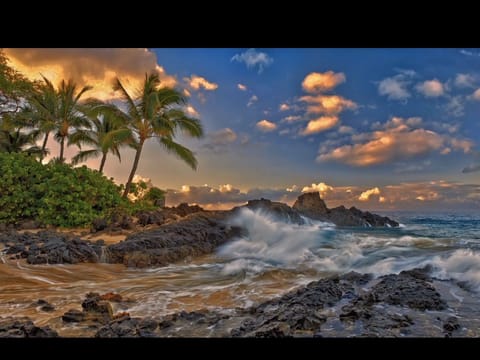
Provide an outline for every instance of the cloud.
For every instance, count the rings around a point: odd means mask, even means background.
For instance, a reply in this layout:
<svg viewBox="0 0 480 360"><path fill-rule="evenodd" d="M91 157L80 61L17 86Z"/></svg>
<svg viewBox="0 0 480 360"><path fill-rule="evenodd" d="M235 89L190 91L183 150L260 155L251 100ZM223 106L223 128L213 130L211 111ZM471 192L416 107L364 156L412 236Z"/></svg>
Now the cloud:
<svg viewBox="0 0 480 360"><path fill-rule="evenodd" d="M315 96L304 96L300 98L300 100L308 103L307 113L326 114L337 114L347 109L353 109L357 108L357 104L354 102L337 95L319 95Z"/></svg>
<svg viewBox="0 0 480 360"><path fill-rule="evenodd" d="M480 101L480 88L476 90L475 90L473 94L471 96L472 99L478 101Z"/></svg>
<svg viewBox="0 0 480 360"><path fill-rule="evenodd" d="M246 91L247 90L247 86L239 83L238 82L237 87L238 89L242 91Z"/></svg>
<svg viewBox="0 0 480 360"><path fill-rule="evenodd" d="M338 85L346 81L345 73L335 73L332 71L328 71L324 73L313 72L307 75L304 79L302 83L302 87L305 91L309 93L313 93L327 91L332 89Z"/></svg>
<svg viewBox="0 0 480 360"><path fill-rule="evenodd" d="M146 72L157 72L164 86L173 87L177 84L176 78L166 73L165 69L157 63L157 58L155 53L147 49L136 49L132 48L122 49L117 48L109 49L100 48L90 49L82 49L78 48L72 49L55 49L51 48L27 49L17 48L13 49L3 49L11 61L11 65L31 79L41 80L41 73L56 85L63 79L71 78L81 87L85 85L91 85L95 88L88 92L88 96L93 96L105 100L112 99L118 96L112 89L113 79L118 76L128 91L132 91L142 85Z"/></svg>
<svg viewBox="0 0 480 360"><path fill-rule="evenodd" d="M460 53L467 56L480 56L480 53L462 49L461 51L460 49Z"/></svg>
<svg viewBox="0 0 480 360"><path fill-rule="evenodd" d="M461 95L457 95L450 98L447 104L444 105L444 109L446 113L450 115L456 117L460 117L464 115L464 107L465 109L464 101L463 97Z"/></svg>
<svg viewBox="0 0 480 360"><path fill-rule="evenodd" d="M462 173L468 173L480 171L480 164L472 164L470 165L469 165L462 170Z"/></svg>
<svg viewBox="0 0 480 360"><path fill-rule="evenodd" d="M286 117L285 117L280 121L283 123L293 123L304 119L300 116L296 115L291 115Z"/></svg>
<svg viewBox="0 0 480 360"><path fill-rule="evenodd" d="M380 191L378 187L376 187L362 192L358 198L358 200L363 201L368 201L372 195L380 195Z"/></svg>
<svg viewBox="0 0 480 360"><path fill-rule="evenodd" d="M413 128L411 124L421 124L419 120L413 120L394 117L383 125L381 130L356 135L352 136L352 140L357 143L330 148L324 146L320 147L317 162L330 161L336 161L354 166L362 167L388 163L393 161L421 156L435 151L442 152L448 146L456 150L462 150L466 153L471 151L473 144L470 140L453 138L448 135L443 135L433 131L422 128Z"/></svg>
<svg viewBox="0 0 480 360"><path fill-rule="evenodd" d="M287 111L291 108L290 107L288 104L284 103L281 103L283 104L280 104L279 109L279 111Z"/></svg>
<svg viewBox="0 0 480 360"><path fill-rule="evenodd" d="M233 143L237 140L238 136L235 131L230 128L225 128L206 134L206 143L202 145L203 147L214 151L215 152L225 152L228 145Z"/></svg>
<svg viewBox="0 0 480 360"><path fill-rule="evenodd" d="M473 75L469 74L464 74L460 73L456 75L454 82L455 86L461 88L474 88L475 86L475 78Z"/></svg>
<svg viewBox="0 0 480 360"><path fill-rule="evenodd" d="M330 129L336 125L339 120L338 116L322 116L314 120L309 121L306 128L300 132L300 135L307 136L305 135L310 135L322 132Z"/></svg>
<svg viewBox="0 0 480 360"><path fill-rule="evenodd" d="M331 186L323 182L317 183L319 184L312 183L311 186L307 186L303 187L302 192L305 193L310 192L314 192L318 191L320 193L320 197L323 198L329 193L333 192L334 188Z"/></svg>
<svg viewBox="0 0 480 360"><path fill-rule="evenodd" d="M350 134L354 133L355 130L352 127L348 126L340 126L338 130L339 133L342 134Z"/></svg>
<svg viewBox="0 0 480 360"><path fill-rule="evenodd" d="M258 67L258 74L262 73L264 69L273 63L273 59L267 54L263 52L259 52L252 48L239 54L234 55L231 59L231 61L242 62L246 64L247 68L253 68Z"/></svg>
<svg viewBox="0 0 480 360"><path fill-rule="evenodd" d="M403 183L381 186L371 186L367 187L354 185L346 186L336 186L322 182L314 183L304 186L293 185L282 188L268 188L241 190L230 184L225 184L214 187L206 185L202 186L185 185L180 189L167 189L166 201L168 206L175 206L182 202L195 203L207 209L227 209L243 204L252 199L266 198L275 201L279 201L292 205L301 192L319 191L329 208L343 205L347 207L355 206L363 210L398 209L402 210L421 209L480 209L480 185L435 180L431 181Z"/></svg>
<svg viewBox="0 0 480 360"><path fill-rule="evenodd" d="M256 126L260 131L265 132L269 132L274 131L277 127L278 126L274 123L265 119L256 123Z"/></svg>
<svg viewBox="0 0 480 360"><path fill-rule="evenodd" d="M444 95L445 91L444 86L438 79L434 79L432 80L428 80L422 83L417 84L416 88L418 92L422 94L426 97L438 97Z"/></svg>
<svg viewBox="0 0 480 360"><path fill-rule="evenodd" d="M195 117L199 117L199 113L198 112L192 105L188 105L186 108L186 111L188 115Z"/></svg>
<svg viewBox="0 0 480 360"><path fill-rule="evenodd" d="M247 106L248 107L252 106L252 105L258 101L258 97L256 95L252 95L248 101Z"/></svg>
<svg viewBox="0 0 480 360"><path fill-rule="evenodd" d="M199 90L203 88L204 90L211 91L215 90L218 88L218 84L211 82L210 82L203 77L192 74L190 78L185 76L184 80L188 85L191 88L195 90Z"/></svg>
<svg viewBox="0 0 480 360"><path fill-rule="evenodd" d="M189 90L185 88L184 90L183 88L183 93L186 97L190 97L191 95L190 91Z"/></svg>
<svg viewBox="0 0 480 360"><path fill-rule="evenodd" d="M390 100L405 100L412 96L411 95L407 88L411 82L411 78L415 75L414 71L405 70L401 70L400 73L392 77L385 78L378 83L378 91L380 95L385 96Z"/></svg>

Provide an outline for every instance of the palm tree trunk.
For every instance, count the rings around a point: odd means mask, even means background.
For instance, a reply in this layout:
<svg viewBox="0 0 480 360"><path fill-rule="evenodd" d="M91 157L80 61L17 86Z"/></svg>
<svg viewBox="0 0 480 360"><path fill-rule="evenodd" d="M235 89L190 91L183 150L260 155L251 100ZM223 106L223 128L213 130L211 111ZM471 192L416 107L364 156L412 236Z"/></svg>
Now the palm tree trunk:
<svg viewBox="0 0 480 360"><path fill-rule="evenodd" d="M142 150L143 146L144 140L141 140L137 149L132 169L126 184L124 192L122 196L123 198L127 198L128 193L129 193L132 181L137 169Z"/></svg>
<svg viewBox="0 0 480 360"><path fill-rule="evenodd" d="M60 148L60 156L59 160L61 164L62 163L64 162L64 145L65 137L63 136L61 137Z"/></svg>
<svg viewBox="0 0 480 360"><path fill-rule="evenodd" d="M41 150L40 158L40 162L42 162L44 157L46 145L48 140L49 134L49 132L46 132L45 135Z"/></svg>
<svg viewBox="0 0 480 360"><path fill-rule="evenodd" d="M99 171L101 173L103 173L103 169L106 161L107 153L108 152L104 152L101 160Z"/></svg>

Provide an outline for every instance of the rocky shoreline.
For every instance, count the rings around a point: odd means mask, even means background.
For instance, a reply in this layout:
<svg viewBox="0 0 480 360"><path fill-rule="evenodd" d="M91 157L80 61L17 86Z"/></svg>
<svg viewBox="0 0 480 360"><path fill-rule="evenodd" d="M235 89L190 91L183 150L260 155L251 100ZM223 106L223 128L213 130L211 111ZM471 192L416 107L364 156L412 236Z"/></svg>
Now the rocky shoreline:
<svg viewBox="0 0 480 360"><path fill-rule="evenodd" d="M188 312L182 311L159 317L131 317L127 311L133 300L124 299L118 294L88 292L80 305L81 310L72 308L64 313L59 321L65 326L80 326L88 336L102 337L339 337L357 336L362 337L434 336L471 336L468 327L453 309L457 306L456 299L446 291L441 280L431 277L431 269L427 267L374 278L371 274L350 273L320 279L275 298L244 308L233 308ZM317 192L300 196L292 207L284 204L264 199L250 201L244 206L227 211L205 211L197 206L182 205L141 214L136 219L120 218L110 224L100 220L93 224L93 231L99 234L119 228L128 228L136 230L123 241L107 246L102 240L90 241L73 235L47 230L25 233L9 230L0 233L0 243L3 247L2 252L8 259L25 259L28 264L66 264L107 262L138 268L153 266L163 266L212 252L219 246L238 236L246 235L246 230L230 224L229 219L245 209L258 210L280 220L300 225L309 219L334 222L337 226L394 227L400 225L391 219L352 208L339 207L329 210ZM49 326L37 326L27 317L0 317L0 337L56 337L60 334ZM55 307L40 298L36 304L44 311L51 311ZM450 281L448 286L455 286L462 291L460 285Z"/></svg>

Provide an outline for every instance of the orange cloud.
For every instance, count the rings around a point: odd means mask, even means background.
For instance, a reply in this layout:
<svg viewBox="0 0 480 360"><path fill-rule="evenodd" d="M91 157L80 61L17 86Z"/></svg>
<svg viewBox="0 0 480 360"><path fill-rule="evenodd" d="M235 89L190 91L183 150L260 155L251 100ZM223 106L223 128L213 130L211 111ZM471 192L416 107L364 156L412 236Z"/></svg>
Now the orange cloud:
<svg viewBox="0 0 480 360"><path fill-rule="evenodd" d="M199 117L199 113L198 112L193 106L189 105L186 108L186 110L187 114L195 117Z"/></svg>
<svg viewBox="0 0 480 360"><path fill-rule="evenodd" d="M191 88L195 90L199 90L202 88L208 91L212 91L217 89L218 88L218 84L211 82L210 82L203 77L198 76L193 74L190 78L186 77L184 79Z"/></svg>
<svg viewBox="0 0 480 360"><path fill-rule="evenodd" d="M163 86L174 87L177 83L176 77L167 74L164 68L158 65L156 54L147 49L35 49L3 49L10 60L11 65L32 80L40 80L42 74L55 84L59 83L63 79L72 79L80 86L91 85L95 88L87 94L105 100L111 99L117 96L112 89L112 83L115 76L120 78L129 91L140 87L144 79L146 72L158 72Z"/></svg>
<svg viewBox="0 0 480 360"><path fill-rule="evenodd" d="M279 106L279 110L282 111L286 111L290 109L290 106L288 104L284 103L283 103Z"/></svg>
<svg viewBox="0 0 480 360"><path fill-rule="evenodd" d="M310 135L322 132L332 128L333 127L338 123L339 119L337 116L323 116L313 120L309 121L309 122L306 128L300 132L300 134L306 136L306 135Z"/></svg>
<svg viewBox="0 0 480 360"><path fill-rule="evenodd" d="M357 104L354 102L337 95L319 95L315 96L304 96L299 99L310 104L307 109L307 113L335 114L339 113L346 109L353 109L357 108Z"/></svg>
<svg viewBox="0 0 480 360"><path fill-rule="evenodd" d="M274 131L277 127L278 126L274 123L265 119L256 123L256 126L260 131L265 132L269 132Z"/></svg>
<svg viewBox="0 0 480 360"><path fill-rule="evenodd" d="M417 85L416 89L426 97L437 97L443 95L445 91L444 86L439 80L435 79L431 80L429 80L424 82Z"/></svg>
<svg viewBox="0 0 480 360"><path fill-rule="evenodd" d="M342 83L346 81L345 73L335 73L332 71L328 71L323 73L312 72L306 76L302 83L302 88L307 92L312 93L330 90Z"/></svg>
<svg viewBox="0 0 480 360"><path fill-rule="evenodd" d="M380 195L380 191L378 187L376 187L362 192L358 198L358 200L363 201L368 201L372 195ZM384 197L383 199L385 199Z"/></svg>
<svg viewBox="0 0 480 360"><path fill-rule="evenodd" d="M247 86L239 83L238 82L237 87L238 89L242 91L246 91L247 90Z"/></svg>

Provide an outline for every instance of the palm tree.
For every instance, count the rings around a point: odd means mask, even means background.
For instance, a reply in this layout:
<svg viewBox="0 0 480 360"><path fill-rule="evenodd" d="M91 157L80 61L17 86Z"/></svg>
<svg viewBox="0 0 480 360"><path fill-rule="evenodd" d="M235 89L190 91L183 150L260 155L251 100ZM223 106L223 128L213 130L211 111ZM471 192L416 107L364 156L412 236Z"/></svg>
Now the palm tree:
<svg viewBox="0 0 480 360"><path fill-rule="evenodd" d="M39 136L38 131L33 131L29 133L26 133L22 131L23 126L17 121L13 121L5 115L1 120L0 125L0 152L17 153L24 152L33 155L41 155L42 151L35 143Z"/></svg>
<svg viewBox="0 0 480 360"><path fill-rule="evenodd" d="M44 83L36 87L35 91L32 92L28 99L30 105L31 119L39 132L44 135L41 150L44 155L46 152L46 147L50 133L55 130L59 117L58 111L59 107L59 98L56 90L51 81L42 75ZM44 159L42 154L40 160L41 161Z"/></svg>
<svg viewBox="0 0 480 360"><path fill-rule="evenodd" d="M133 146L135 150L135 156L131 171L125 186L123 197L126 198L130 190L131 184L139 163L144 143L151 138L156 138L167 151L173 153L195 170L197 166L197 161L192 151L173 140L179 130L190 136L198 138L203 136L203 129L199 120L187 116L180 106L187 102L181 93L171 88L160 88L160 80L157 74L146 74L143 88L134 98L129 94L119 79L115 79L114 90L119 91L122 98L125 102L127 112L122 112L129 127L135 135L136 140Z"/></svg>
<svg viewBox="0 0 480 360"><path fill-rule="evenodd" d="M84 93L91 89L91 86L85 86L77 92L77 85L71 80L66 81L62 80L57 90L47 78L43 76L44 82L32 95L29 99L37 114L38 120L38 128L44 135L42 149L45 149L50 132L55 131L54 139L60 143L60 153L58 159L59 162L64 163L64 158L65 142L71 134L72 128L79 129L88 129L90 124L86 116L80 110L80 100Z"/></svg>
<svg viewBox="0 0 480 360"><path fill-rule="evenodd" d="M90 103L92 116L90 118L93 128L90 130L78 130L70 136L69 144L76 144L81 150L81 145L85 144L93 147L93 149L85 150L81 151L72 158L72 164L76 164L85 161L90 158L95 158L102 154L99 171L102 174L108 152L113 153L121 161L119 149L122 145L126 145L133 142L132 131L126 127L122 117L115 116L115 114L110 112L101 113L94 110L102 106L108 106L107 104L97 103L97 105Z"/></svg>

